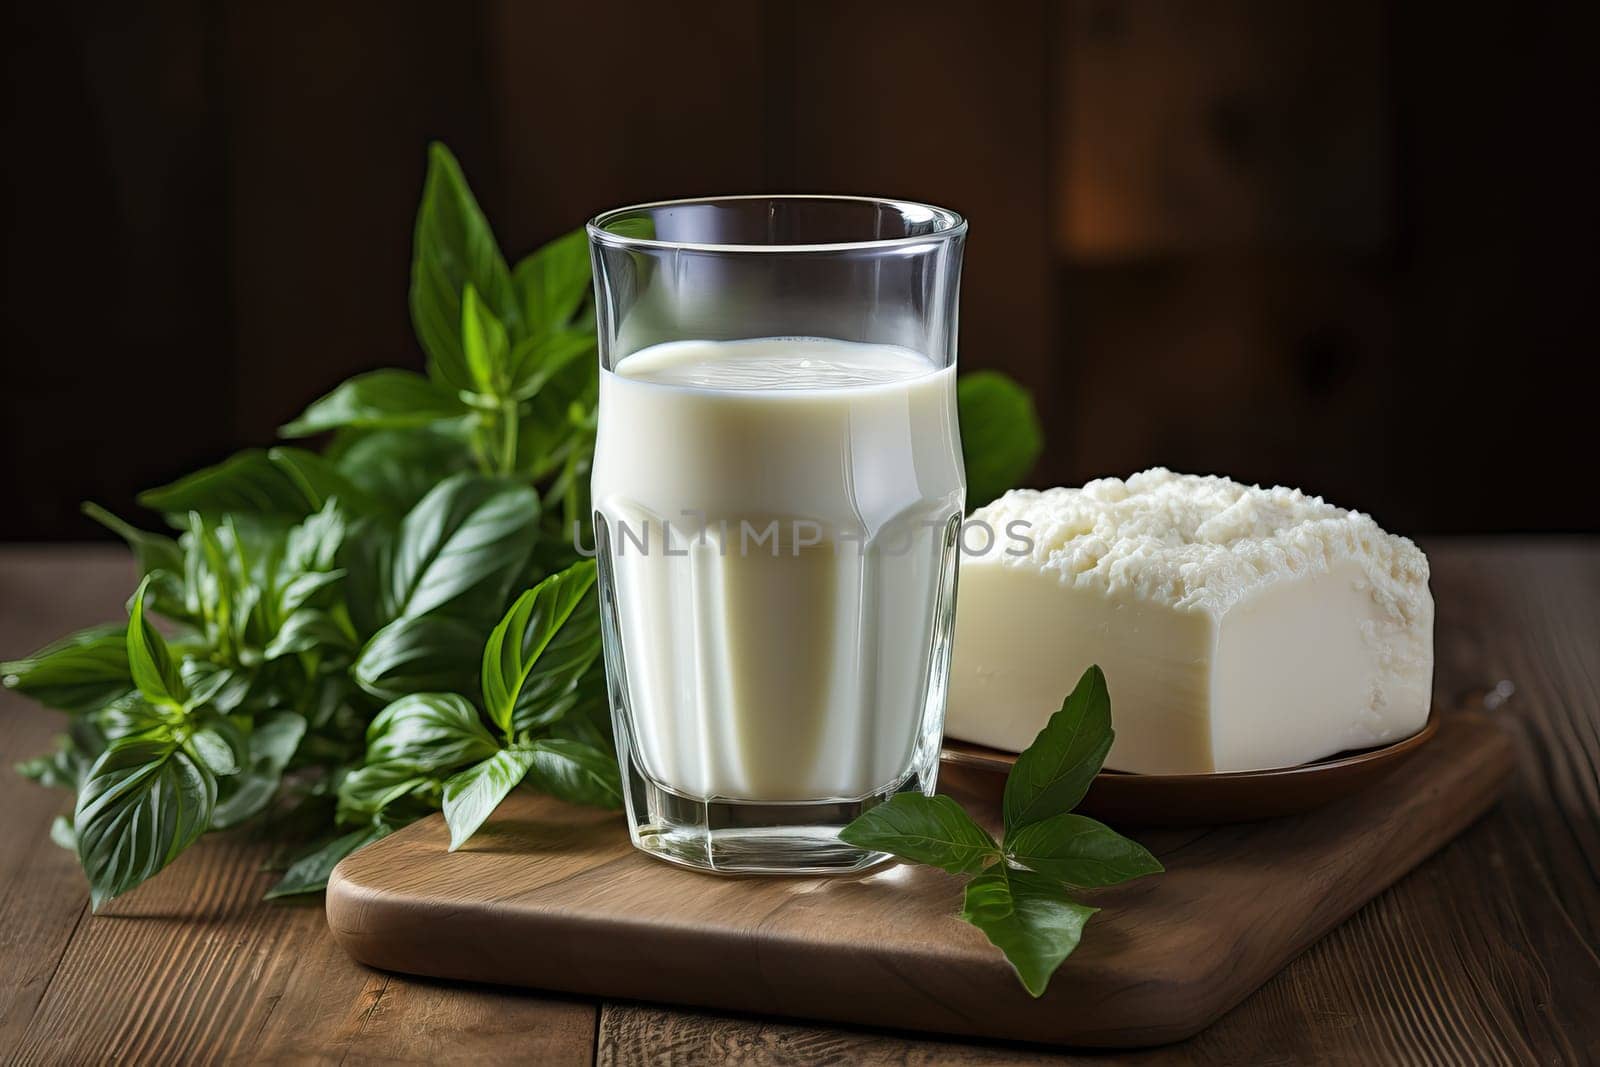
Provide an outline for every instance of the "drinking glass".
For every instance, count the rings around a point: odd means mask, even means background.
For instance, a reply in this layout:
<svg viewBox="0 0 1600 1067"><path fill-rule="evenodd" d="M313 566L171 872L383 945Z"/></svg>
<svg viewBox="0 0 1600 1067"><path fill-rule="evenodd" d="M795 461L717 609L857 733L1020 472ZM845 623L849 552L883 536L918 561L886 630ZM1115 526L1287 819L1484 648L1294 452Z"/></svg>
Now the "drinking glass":
<svg viewBox="0 0 1600 1067"><path fill-rule="evenodd" d="M956 415L955 372L959 278L966 222L952 211L912 202L834 196L751 196L664 202L611 210L588 223L597 308L601 388L592 488L606 667L630 830L635 846L667 861L721 873L818 873L860 870L888 857L841 842L838 832L861 813L903 791L934 792L946 696L965 481Z"/></svg>

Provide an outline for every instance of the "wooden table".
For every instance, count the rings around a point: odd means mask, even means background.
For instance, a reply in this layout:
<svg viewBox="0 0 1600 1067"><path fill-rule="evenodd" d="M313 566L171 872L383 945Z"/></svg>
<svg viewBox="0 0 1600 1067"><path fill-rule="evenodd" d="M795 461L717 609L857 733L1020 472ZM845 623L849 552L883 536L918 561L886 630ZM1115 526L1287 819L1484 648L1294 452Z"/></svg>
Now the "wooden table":
<svg viewBox="0 0 1600 1067"><path fill-rule="evenodd" d="M634 1004L538 995L393 976L364 969L345 958L327 935L320 899L284 904L259 900L274 876L259 869L268 847L245 831L207 837L158 878L92 917L75 859L49 841L48 826L65 796L25 782L6 768L0 782L0 1060L200 1062L212 1060L600 1063L998 1063L1103 1060L1021 1046L981 1045ZM1438 606L1436 696L1448 708L1476 702L1503 680L1516 688L1498 709L1519 750L1520 776L1501 807L1298 959L1218 1024L1186 1043L1133 1055L1135 1060L1231 1063L1374 1062L1596 1062L1600 1048L1600 540L1429 542ZM0 549L0 658L22 654L71 629L116 617L132 584L128 557L114 548ZM0 754L7 764L46 750L61 718L6 692L0 695Z"/></svg>

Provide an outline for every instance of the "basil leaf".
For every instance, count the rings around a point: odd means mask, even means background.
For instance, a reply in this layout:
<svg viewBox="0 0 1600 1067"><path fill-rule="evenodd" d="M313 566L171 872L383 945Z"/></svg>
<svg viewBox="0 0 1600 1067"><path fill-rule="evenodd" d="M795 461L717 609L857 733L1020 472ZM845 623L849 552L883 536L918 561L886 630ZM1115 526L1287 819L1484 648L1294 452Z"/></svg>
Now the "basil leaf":
<svg viewBox="0 0 1600 1067"><path fill-rule="evenodd" d="M1043 449L1043 433L1029 392L1006 375L992 371L980 371L963 375L957 383L957 405L968 490L968 510L987 503L1023 482Z"/></svg>
<svg viewBox="0 0 1600 1067"><path fill-rule="evenodd" d="M240 773L250 755L250 747L239 727L222 715L206 713L184 743L184 749L217 777L225 777Z"/></svg>
<svg viewBox="0 0 1600 1067"><path fill-rule="evenodd" d="M168 705L159 708L146 701L142 695L136 692L124 696L91 714L90 718L109 743L138 739L167 742L173 740L173 724L182 721L182 714Z"/></svg>
<svg viewBox="0 0 1600 1067"><path fill-rule="evenodd" d="M52 643L23 659L0 662L0 679L6 687L17 690L46 706L77 714L95 709L136 688L128 662L126 626L108 625L84 630Z"/></svg>
<svg viewBox="0 0 1600 1067"><path fill-rule="evenodd" d="M182 574L182 554L176 542L170 537L137 529L107 510L91 502L85 502L81 508L83 513L122 538L134 550L142 571L142 576L156 570L164 570L171 573Z"/></svg>
<svg viewBox="0 0 1600 1067"><path fill-rule="evenodd" d="M289 615L262 653L263 660L270 661L289 655L316 650L348 650L354 647L354 639L329 612L308 608L296 611Z"/></svg>
<svg viewBox="0 0 1600 1067"><path fill-rule="evenodd" d="M527 412L521 421L518 433L517 467L536 479L545 477L562 467L574 452L584 456L592 454L594 438L590 417L595 408L598 389L598 361L593 359L572 359L554 371L524 406Z"/></svg>
<svg viewBox="0 0 1600 1067"><path fill-rule="evenodd" d="M900 793L860 815L839 833L840 840L857 847L891 853L904 859L938 867L951 873L976 872L1001 855L993 838L966 813L957 802L945 795L925 796L919 793Z"/></svg>
<svg viewBox="0 0 1600 1067"><path fill-rule="evenodd" d="M307 726L305 718L293 712L279 712L256 724L249 736L249 760L243 772L219 784L219 798L212 817L212 828L224 829L241 823L265 809L277 792L284 771L297 750Z"/></svg>
<svg viewBox="0 0 1600 1067"><path fill-rule="evenodd" d="M138 498L143 505L168 514L195 512L212 517L224 513L253 514L298 519L322 508L328 499L335 496L367 509L378 505L318 454L299 449L278 447L267 451L256 449L241 451L221 463L186 476L170 484L141 493Z"/></svg>
<svg viewBox="0 0 1600 1067"><path fill-rule="evenodd" d="M276 885L265 894L265 899L274 899L324 890L333 869L347 856L392 832L388 826L375 825L343 835L316 847L293 862Z"/></svg>
<svg viewBox="0 0 1600 1067"><path fill-rule="evenodd" d="M523 569L537 539L538 497L531 488L484 477L457 475L430 492L404 519L394 549L385 607L390 618L414 617L439 612L489 623L501 610L513 579Z"/></svg>
<svg viewBox="0 0 1600 1067"><path fill-rule="evenodd" d="M482 652L481 685L485 708L490 718L510 740L514 736L513 718L519 706L528 709L525 717L535 716L542 705L572 690L599 653L599 624L598 599L593 593L597 565L587 559L543 580L537 587L522 594L492 632Z"/></svg>
<svg viewBox="0 0 1600 1067"><path fill-rule="evenodd" d="M402 763L421 771L441 772L486 759L494 755L498 747L469 700L456 694L422 693L402 698L386 707L373 721L367 732L367 761Z"/></svg>
<svg viewBox="0 0 1600 1067"><path fill-rule="evenodd" d="M248 672L219 665L206 660L186 659L180 665L180 674L190 690L190 701L193 706L207 705L224 714L230 714L237 710L247 697L253 679Z"/></svg>
<svg viewBox="0 0 1600 1067"><path fill-rule="evenodd" d="M279 446L267 450L268 459L298 490L306 502L302 514L320 511L336 498L361 513L393 517L393 513L380 500L363 491L333 464L322 456L299 448Z"/></svg>
<svg viewBox="0 0 1600 1067"><path fill-rule="evenodd" d="M463 441L446 433L414 430L410 431L378 431L362 435L350 441L337 460L338 469L357 486L381 502L386 509L400 515L408 511L428 492L451 475L465 471L472 465L470 451Z"/></svg>
<svg viewBox="0 0 1600 1067"><path fill-rule="evenodd" d="M75 791L79 788L79 779L73 756L65 748L56 752L17 762L12 766L16 773L48 788L64 788Z"/></svg>
<svg viewBox="0 0 1600 1067"><path fill-rule="evenodd" d="M391 702L413 692L456 692L473 694L479 681L472 666L482 649L483 633L478 626L443 616L399 619L380 630L367 642L350 670L352 677L365 692Z"/></svg>
<svg viewBox="0 0 1600 1067"><path fill-rule="evenodd" d="M294 421L280 428L283 437L303 437L342 427L378 428L416 428L466 416L470 411L456 392L412 371L384 368L352 377L312 404Z"/></svg>
<svg viewBox="0 0 1600 1067"><path fill-rule="evenodd" d="M330 611L338 606L336 598L328 592L334 589L347 577L343 570L327 571L311 571L297 574L280 587L278 610L281 615L288 617L311 601L328 605Z"/></svg>
<svg viewBox="0 0 1600 1067"><path fill-rule="evenodd" d="M1075 688L1025 751L1020 754L1006 781L1003 803L1007 836L1026 825L1070 810L1083 798L1113 743L1109 697L1103 672L1096 664L1086 670Z"/></svg>
<svg viewBox="0 0 1600 1067"><path fill-rule="evenodd" d="M462 292L470 282L487 305L514 334L521 336L521 312L514 295L510 274L486 219L476 202L453 155L441 144L430 145L429 164L414 234L410 308L418 337L428 357L429 377L456 390L473 390L475 386L461 342Z"/></svg>
<svg viewBox="0 0 1600 1067"><path fill-rule="evenodd" d="M593 332L572 330L543 337L529 338L517 345L510 355L507 392L521 400L529 399L540 392L551 380L572 362L581 358L587 363L596 359L597 338Z"/></svg>
<svg viewBox="0 0 1600 1067"><path fill-rule="evenodd" d="M549 725L548 736L576 741L616 758L609 702L605 692L592 693L584 691L584 684L580 683L579 689L564 715Z"/></svg>
<svg viewBox="0 0 1600 1067"><path fill-rule="evenodd" d="M140 503L155 510L171 514L194 512L210 515L226 512L245 512L300 517L314 510L297 484L269 459L265 451L253 449L237 453L221 463L185 476L170 484L141 493L138 498Z"/></svg>
<svg viewBox="0 0 1600 1067"><path fill-rule="evenodd" d="M472 836L493 811L526 775L536 759L533 750L527 747L503 748L489 758L455 774L445 782L443 794L443 813L451 834L450 851L455 851Z"/></svg>
<svg viewBox="0 0 1600 1067"><path fill-rule="evenodd" d="M529 787L571 803L606 808L619 808L622 804L622 788L618 763L614 755L574 740L542 737L527 746L533 757L524 781Z"/></svg>
<svg viewBox="0 0 1600 1067"><path fill-rule="evenodd" d="M140 577L153 576L151 610L173 619L184 620L182 581L184 570L183 553L176 541L164 535L139 530L105 509L91 502L82 504L83 513L123 539L134 552L139 568Z"/></svg>
<svg viewBox="0 0 1600 1067"><path fill-rule="evenodd" d="M1031 995L1041 997L1058 966L1077 948L1085 922L1098 910L1067 899L1060 887L1038 874L1010 869L1001 862L973 879L966 887L961 918L982 930L992 944L1002 951Z"/></svg>
<svg viewBox="0 0 1600 1067"><path fill-rule="evenodd" d="M190 698L190 693L163 637L146 623L144 616L144 600L152 579L147 575L134 595L126 636L127 659L133 681L145 699L154 704L182 709Z"/></svg>
<svg viewBox="0 0 1600 1067"><path fill-rule="evenodd" d="M1067 813L1027 825L1008 836L1006 843L1007 858L1037 873L1073 886L1088 888L1111 885L1162 871L1163 867L1144 847L1090 818Z"/></svg>
<svg viewBox="0 0 1600 1067"><path fill-rule="evenodd" d="M332 570L346 534L346 520L336 501L330 499L320 510L289 530L283 555L282 566L285 578L292 578ZM290 607L299 606L303 599Z"/></svg>
<svg viewBox="0 0 1600 1067"><path fill-rule="evenodd" d="M505 328L493 312L483 305L474 286L468 282L462 296L461 338L465 360L477 393L503 398L509 394L509 374L510 344Z"/></svg>
<svg viewBox="0 0 1600 1067"><path fill-rule="evenodd" d="M65 788L75 792L79 789L93 761L92 757L84 753L71 737L63 735L57 738L57 748L55 752L15 764L17 773L49 788Z"/></svg>
<svg viewBox="0 0 1600 1067"><path fill-rule="evenodd" d="M390 576L398 533L381 525L363 522L358 527L358 532L350 540L344 555L343 563L347 573L344 585L344 601L357 634L369 639L387 623L393 621L388 609Z"/></svg>
<svg viewBox="0 0 1600 1067"><path fill-rule="evenodd" d="M562 330L570 324L590 291L592 280L586 231L580 228L551 241L517 263L512 275L513 286L519 299L527 336L536 337Z"/></svg>
<svg viewBox="0 0 1600 1067"><path fill-rule="evenodd" d="M365 821L397 801L417 791L425 791L433 785L433 780L408 763L401 762L369 763L350 772L339 784L337 816L341 822Z"/></svg>
<svg viewBox="0 0 1600 1067"><path fill-rule="evenodd" d="M611 709L603 659L601 656L578 681L563 714L549 725L545 736L563 738L580 742L587 746L615 756Z"/></svg>
<svg viewBox="0 0 1600 1067"><path fill-rule="evenodd" d="M135 740L116 743L95 762L79 795L73 819L79 859L89 879L93 909L158 873L210 826L217 784L209 771L171 741Z"/></svg>

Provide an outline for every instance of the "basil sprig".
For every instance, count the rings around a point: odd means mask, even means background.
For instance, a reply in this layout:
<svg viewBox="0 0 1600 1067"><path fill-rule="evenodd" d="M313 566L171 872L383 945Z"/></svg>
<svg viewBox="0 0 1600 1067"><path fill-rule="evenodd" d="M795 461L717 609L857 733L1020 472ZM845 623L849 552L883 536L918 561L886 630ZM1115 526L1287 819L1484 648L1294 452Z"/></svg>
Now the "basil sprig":
<svg viewBox="0 0 1600 1067"><path fill-rule="evenodd" d="M453 155L432 145L414 233L409 304L426 368L368 370L333 388L280 430L285 439L324 435L321 450L284 445L243 451L139 497L173 527L171 533L146 532L91 504L84 509L133 547L141 581L126 620L74 634L0 667L4 684L70 716L55 752L18 765L19 773L77 794L74 816L54 826L51 836L80 855L96 906L158 873L202 833L255 820L284 846L284 873L269 897L319 890L343 856L440 807L459 845L518 783L583 804L618 805L619 787L599 646L594 570L575 549L576 526L589 523L588 486L596 419L598 364L586 236L575 229L513 264L505 258ZM985 450L967 461L988 494L1022 477L1038 448L1012 382L987 374L967 381L958 398L965 433Z"/></svg>
<svg viewBox="0 0 1600 1067"><path fill-rule="evenodd" d="M1084 796L1108 753L1114 736L1104 674L1092 665L1031 745L1018 758L1006 782L1003 801L1004 833L1000 844L950 797L903 793L861 815L839 834L845 842L960 874L977 874L966 886L962 919L978 927L1005 955L1031 996L1042 996L1052 975L1079 943L1084 925L1098 909L1074 901L1067 891L1107 886L1161 871L1163 867L1146 849L1091 818L1069 813Z"/></svg>
<svg viewBox="0 0 1600 1067"><path fill-rule="evenodd" d="M612 807L621 805L621 780L613 751L563 733L562 719L578 705L582 686L600 687L600 644L593 561L580 561L521 595L491 633L482 650L480 695L477 701L459 693L425 693L406 696L384 708L368 730L365 762L340 788L340 804L348 810L376 817L398 799L437 791L450 832L452 850L466 842L514 787L523 783L575 803ZM599 711L605 706L591 701L583 706Z"/></svg>

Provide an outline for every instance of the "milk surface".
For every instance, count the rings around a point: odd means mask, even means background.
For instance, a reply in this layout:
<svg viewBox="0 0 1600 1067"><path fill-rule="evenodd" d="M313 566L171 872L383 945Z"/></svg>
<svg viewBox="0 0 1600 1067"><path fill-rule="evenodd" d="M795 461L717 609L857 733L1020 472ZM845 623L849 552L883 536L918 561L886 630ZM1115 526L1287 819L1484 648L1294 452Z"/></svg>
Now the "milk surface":
<svg viewBox="0 0 1600 1067"><path fill-rule="evenodd" d="M601 413L592 486L602 561L615 601L630 736L641 767L659 784L686 797L771 802L860 798L893 786L906 776L916 745L938 742L958 529L965 488L956 418L954 373L907 349L812 338L764 338L738 341L680 341L638 350L601 375Z"/></svg>

